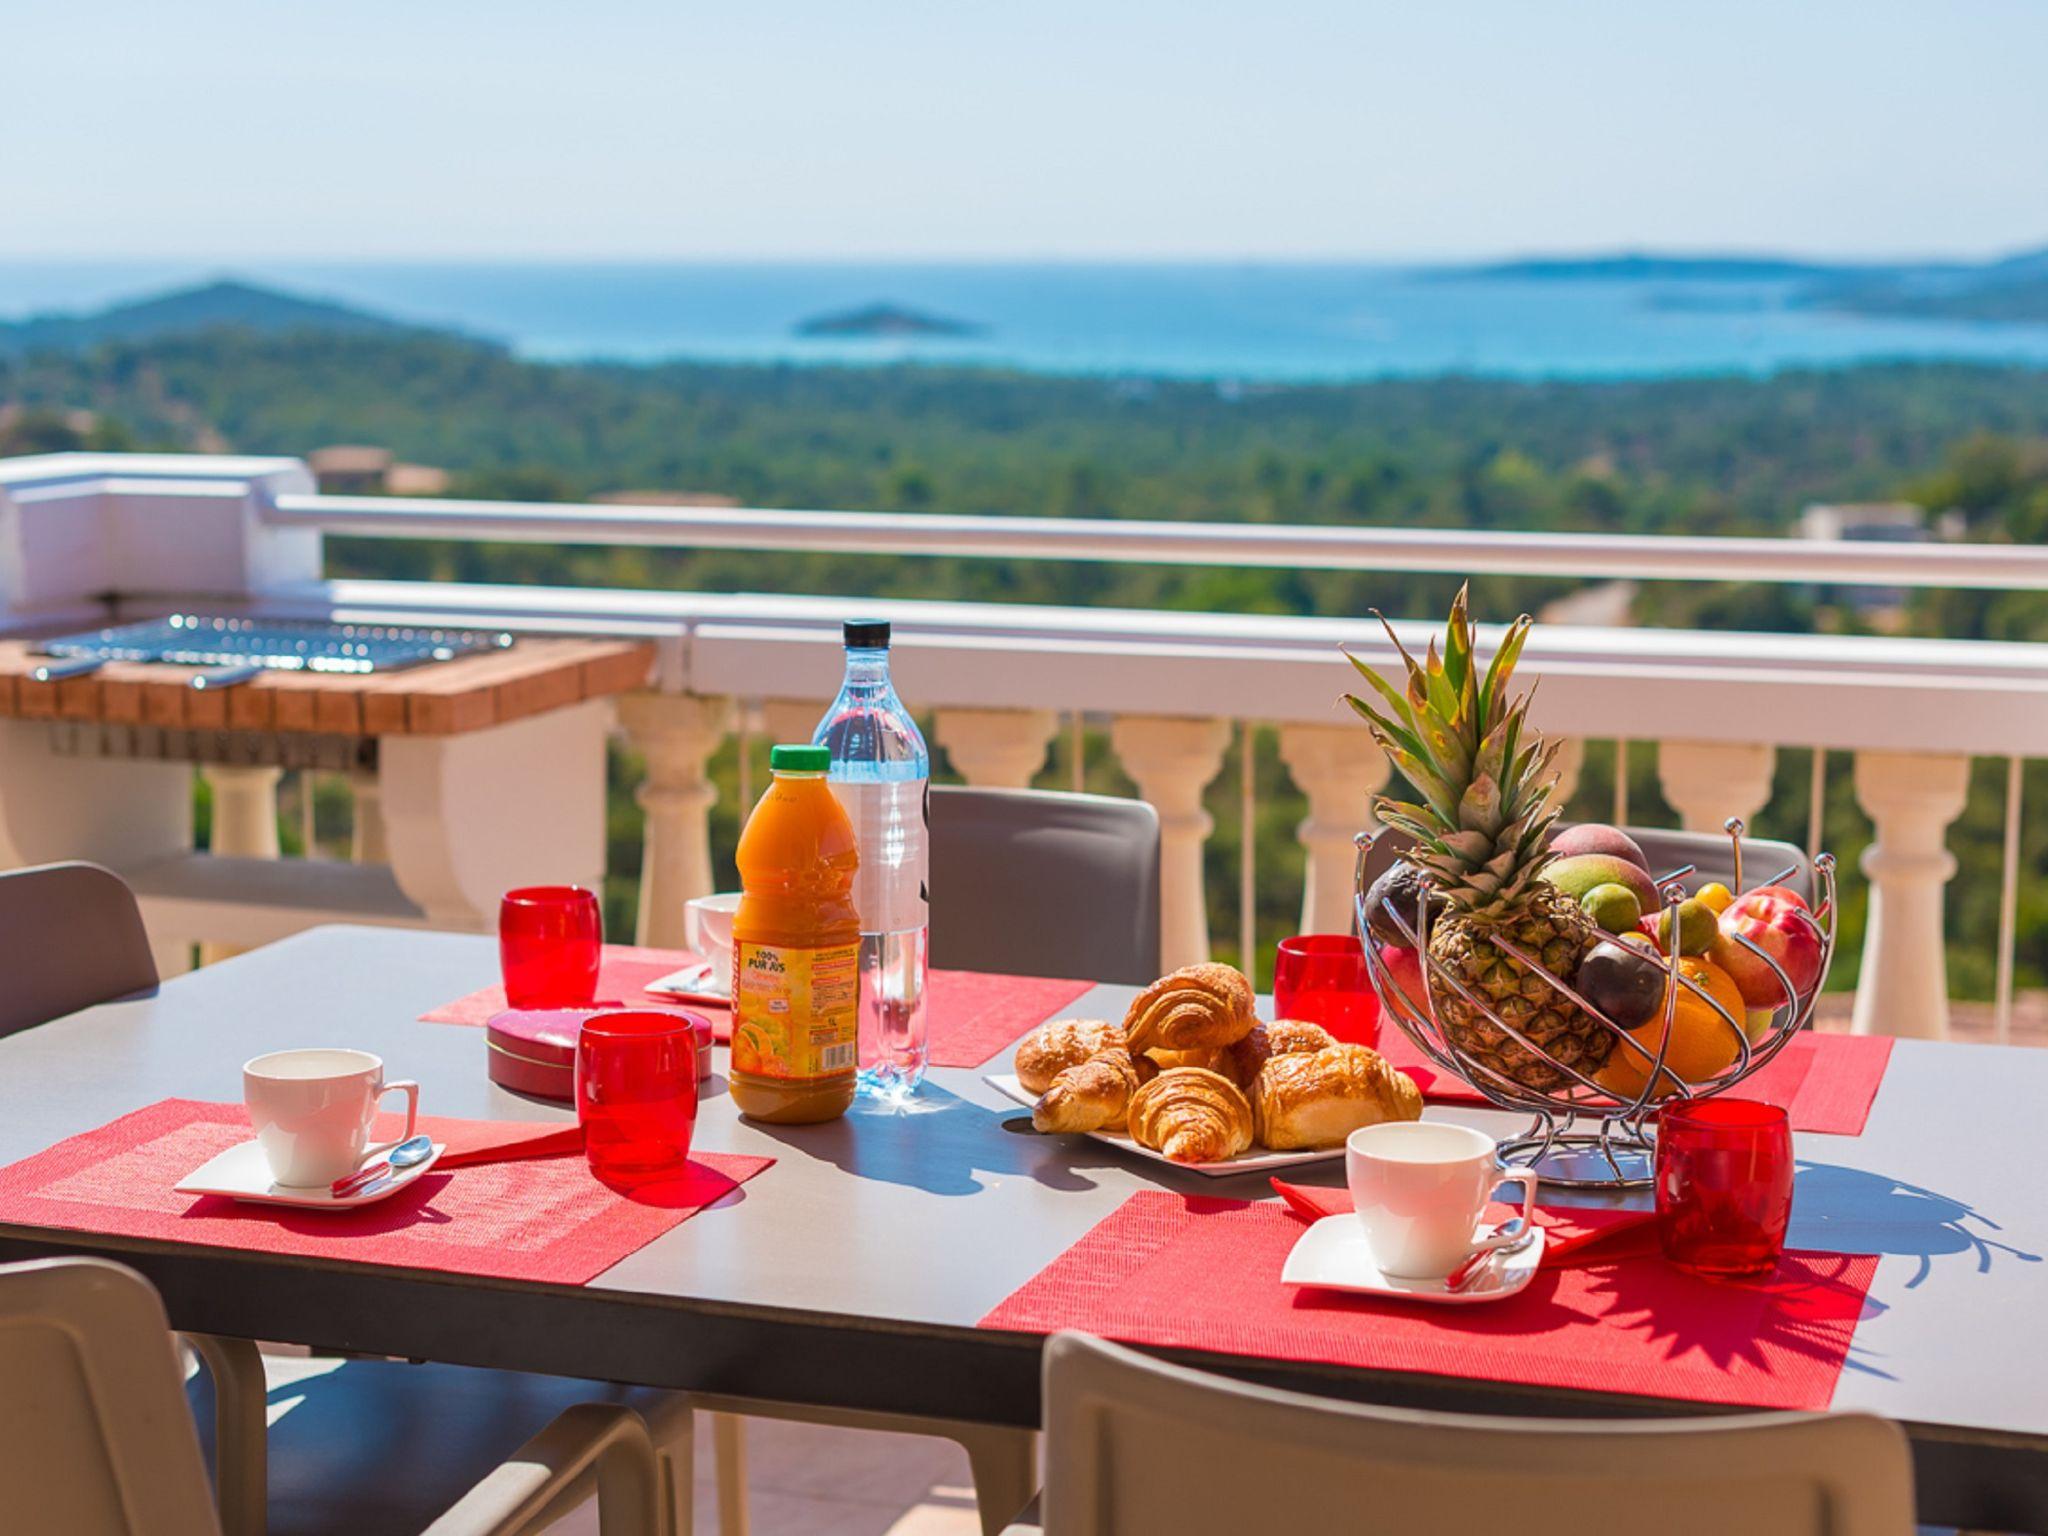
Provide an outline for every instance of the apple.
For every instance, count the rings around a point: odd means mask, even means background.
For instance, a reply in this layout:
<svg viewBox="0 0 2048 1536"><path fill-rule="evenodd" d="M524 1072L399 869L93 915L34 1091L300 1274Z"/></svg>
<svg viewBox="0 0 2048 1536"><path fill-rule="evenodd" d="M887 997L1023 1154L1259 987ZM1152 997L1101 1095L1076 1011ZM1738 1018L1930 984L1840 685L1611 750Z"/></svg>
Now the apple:
<svg viewBox="0 0 2048 1536"><path fill-rule="evenodd" d="M1786 901L1801 909L1810 912L1810 906L1805 898L1790 888L1778 885L1769 885L1755 888L1733 899L1726 911L1753 901Z"/></svg>
<svg viewBox="0 0 2048 1536"><path fill-rule="evenodd" d="M1823 932L1803 902L1782 887L1765 887L1745 894L1720 915L1718 931L1707 953L1710 960L1728 973L1751 1009L1774 1008L1786 1002L1783 985L1769 963L1739 941L1745 938L1775 960L1800 995L1809 991L1819 982L1824 946Z"/></svg>
<svg viewBox="0 0 2048 1536"><path fill-rule="evenodd" d="M1429 1016L1423 961L1414 948L1381 945L1379 949L1379 956L1394 982L1412 1005L1413 1013L1426 1021Z"/></svg>

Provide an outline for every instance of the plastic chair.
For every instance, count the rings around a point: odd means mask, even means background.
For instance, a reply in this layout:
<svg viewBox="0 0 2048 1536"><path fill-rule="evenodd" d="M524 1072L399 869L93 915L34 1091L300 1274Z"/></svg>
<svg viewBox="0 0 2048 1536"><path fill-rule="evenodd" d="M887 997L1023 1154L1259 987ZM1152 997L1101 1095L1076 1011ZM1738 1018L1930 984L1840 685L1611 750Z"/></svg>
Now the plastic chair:
<svg viewBox="0 0 2048 1536"><path fill-rule="evenodd" d="M1024 974L1072 976L1143 986L1157 978L1160 966L1160 834L1157 810L1143 801L1082 794L946 787L931 790L931 882L942 897L932 908L931 960L938 967Z"/></svg>
<svg viewBox="0 0 2048 1536"><path fill-rule="evenodd" d="M1711 881L1734 885L1734 861L1731 840L1724 834L1637 827L1623 828L1641 847L1653 877L1660 878L1690 864L1697 871L1685 879L1689 890ZM1751 889L1790 867L1791 873L1782 883L1811 902L1815 892L1815 874L1806 852L1791 843L1770 839L1744 838L1743 871L1745 885ZM1402 834L1390 834L1376 840L1367 863L1366 876L1369 882L1390 866L1413 841Z"/></svg>
<svg viewBox="0 0 2048 1536"><path fill-rule="evenodd" d="M159 1298L142 1276L108 1261L76 1257L0 1267L0 1477L7 1529L81 1536L222 1536L198 1440L184 1402L181 1371ZM425 1527L436 1536L509 1536L538 1529L595 1491L603 1536L666 1536L668 1500L647 1428L630 1408L582 1403L562 1412Z"/></svg>
<svg viewBox="0 0 2048 1536"><path fill-rule="evenodd" d="M0 1036L109 1000L154 989L158 981L157 967L135 899L118 875L94 863L66 862L0 872L0 953L8 957L0 974Z"/></svg>
<svg viewBox="0 0 2048 1536"><path fill-rule="evenodd" d="M1071 1332L1049 1340L1044 1359L1047 1459L1041 1522L1053 1536L1124 1536L1171 1531L1177 1536L1241 1536L1245 1531L1375 1530L1414 1536L1465 1536L1474 1531L1513 1530L1517 1536L1582 1536L1588 1531L1644 1528L1672 1536L1913 1536L1913 1487L1907 1440L1897 1427L1875 1416L1782 1414L1653 1421L1561 1421L1475 1417L1360 1406L1251 1386L1165 1363Z"/></svg>

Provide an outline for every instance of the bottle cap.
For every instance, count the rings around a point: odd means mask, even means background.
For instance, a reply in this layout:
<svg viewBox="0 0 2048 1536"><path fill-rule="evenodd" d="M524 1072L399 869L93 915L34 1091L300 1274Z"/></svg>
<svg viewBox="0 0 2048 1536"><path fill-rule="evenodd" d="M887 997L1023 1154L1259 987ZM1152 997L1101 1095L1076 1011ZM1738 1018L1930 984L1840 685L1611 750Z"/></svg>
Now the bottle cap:
<svg viewBox="0 0 2048 1536"><path fill-rule="evenodd" d="M888 621L872 620L847 620L843 625L844 645L850 649L888 649L891 642L891 626Z"/></svg>
<svg viewBox="0 0 2048 1536"><path fill-rule="evenodd" d="M771 772L826 772L830 766L830 751L826 746L786 744L772 746L770 756Z"/></svg>

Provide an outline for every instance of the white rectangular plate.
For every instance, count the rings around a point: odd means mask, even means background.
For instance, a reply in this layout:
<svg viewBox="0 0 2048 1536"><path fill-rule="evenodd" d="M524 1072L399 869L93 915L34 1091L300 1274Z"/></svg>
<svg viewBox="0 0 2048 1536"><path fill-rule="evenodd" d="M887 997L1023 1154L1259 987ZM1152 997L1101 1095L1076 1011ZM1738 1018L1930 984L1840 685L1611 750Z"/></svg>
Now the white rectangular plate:
<svg viewBox="0 0 2048 1536"><path fill-rule="evenodd" d="M1264 1171L1268 1172L1343 1159L1344 1147L1302 1151L1272 1151L1255 1149L1223 1161L1207 1163L1181 1163L1165 1157L1162 1153L1142 1146L1127 1135L1103 1131L1087 1133L1090 1138L1140 1157L1172 1167L1215 1177L1224 1177ZM1026 1091L1014 1074L990 1074L983 1080L1006 1096L1027 1107L1034 1105L1037 1096Z"/></svg>

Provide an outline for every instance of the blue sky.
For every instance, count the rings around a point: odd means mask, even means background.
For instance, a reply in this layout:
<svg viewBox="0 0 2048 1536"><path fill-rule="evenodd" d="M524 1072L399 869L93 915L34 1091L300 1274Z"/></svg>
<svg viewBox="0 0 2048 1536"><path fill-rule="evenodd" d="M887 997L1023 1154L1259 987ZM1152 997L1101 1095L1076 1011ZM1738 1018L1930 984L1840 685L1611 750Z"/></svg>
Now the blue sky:
<svg viewBox="0 0 2048 1536"><path fill-rule="evenodd" d="M636 258L701 257L1406 258L1624 247L1789 250L1817 254L1977 254L2048 242L2048 5L2010 0L1724 0L1688 5L1600 0L1237 0L928 0L769 0L713 5L684 0L185 0L10 1L0 166L0 257Z"/></svg>

